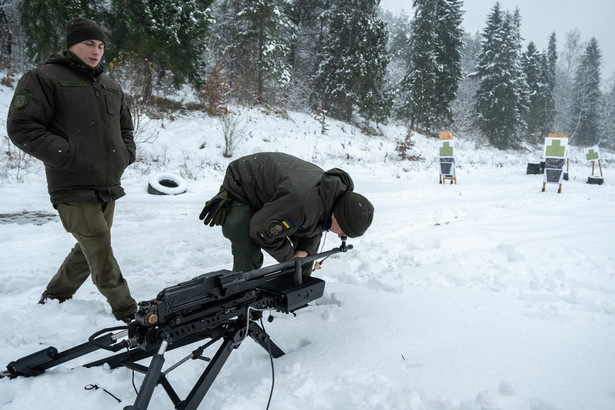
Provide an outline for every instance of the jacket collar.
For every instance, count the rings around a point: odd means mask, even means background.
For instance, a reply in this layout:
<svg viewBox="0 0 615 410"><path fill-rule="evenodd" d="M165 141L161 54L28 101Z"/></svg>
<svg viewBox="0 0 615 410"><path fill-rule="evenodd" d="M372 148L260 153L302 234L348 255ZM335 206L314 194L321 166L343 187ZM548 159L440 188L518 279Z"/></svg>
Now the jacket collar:
<svg viewBox="0 0 615 410"><path fill-rule="evenodd" d="M100 63L95 67L91 67L87 65L78 58L75 54L68 50L64 50L64 51L53 54L43 63L46 64L61 64L76 68L80 70L84 70L89 73L92 77L96 78L101 75L104 71L104 67L102 63Z"/></svg>

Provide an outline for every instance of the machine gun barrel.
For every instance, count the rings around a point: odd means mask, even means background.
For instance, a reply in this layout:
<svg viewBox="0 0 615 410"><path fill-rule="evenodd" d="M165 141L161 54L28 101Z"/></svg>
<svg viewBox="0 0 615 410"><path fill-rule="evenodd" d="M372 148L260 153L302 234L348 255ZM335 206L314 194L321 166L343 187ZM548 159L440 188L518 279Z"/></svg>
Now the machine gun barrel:
<svg viewBox="0 0 615 410"><path fill-rule="evenodd" d="M342 245L329 251L295 259L270 266L246 272L242 272L226 276L221 280L222 288L227 289L236 286L241 286L240 284L271 275L294 271L295 284L301 284L302 280L301 269L302 265L316 261L318 259L325 258L334 254L348 251L354 247L346 244L346 237L342 237Z"/></svg>

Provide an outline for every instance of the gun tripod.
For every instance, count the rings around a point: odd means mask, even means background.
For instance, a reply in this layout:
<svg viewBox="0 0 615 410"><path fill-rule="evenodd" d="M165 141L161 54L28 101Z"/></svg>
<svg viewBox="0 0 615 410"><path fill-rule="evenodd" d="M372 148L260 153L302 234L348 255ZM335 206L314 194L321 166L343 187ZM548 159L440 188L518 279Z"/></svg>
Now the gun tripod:
<svg viewBox="0 0 615 410"><path fill-rule="evenodd" d="M146 374L133 405L124 407L125 410L138 410L147 409L153 393L157 385L161 385L177 409L186 410L197 409L220 371L231 354L247 337L251 338L275 358L281 357L285 353L272 341L264 329L252 318L248 319L248 312L250 308L246 308L245 315L240 315L211 329L205 337L194 336L171 344L169 335L163 335L158 349L143 350L138 348L131 348L125 352L114 355L83 365L87 368L108 364L112 368L124 367ZM92 338L87 342L61 352L51 347L12 362L7 367L9 371L2 374L2 376L15 377L14 375L36 376L42 374L45 370L101 349L117 352L125 347L127 342L115 343L128 334L128 330L123 330L114 334L110 333L96 338ZM201 359L209 363L186 398L181 400L166 375L190 359ZM210 339L207 343L197 348L189 355L165 371L161 370L165 361L164 353L205 339ZM223 341L212 359L201 356L204 351L220 340ZM151 363L147 366L135 363L152 356Z"/></svg>
<svg viewBox="0 0 615 410"><path fill-rule="evenodd" d="M140 302L135 318L126 326L103 329L90 337L87 342L61 352L54 347L49 347L11 362L0 376L14 378L20 376L31 377L40 375L50 368L101 349L112 351L114 355L86 364L85 368L107 364L112 368L125 367L146 374L133 405L124 408L128 410L146 409L157 385L161 384L177 409L196 409L205 396L230 354L249 336L275 358L282 356L283 352L256 321L263 310L273 310L287 314L293 313L324 294L325 281L314 277L301 275L302 265L352 248L342 237L342 246L328 251L248 272L234 272L223 270L207 273L162 290L155 299ZM189 359L202 359L209 363L186 398L181 400L167 378L167 374ZM179 362L163 372L165 352L210 339ZM221 344L212 359L202 357L203 351L220 340ZM152 357L148 367L135 362ZM123 349L128 351L116 353Z"/></svg>
<svg viewBox="0 0 615 410"><path fill-rule="evenodd" d="M133 405L123 408L127 410L137 410L146 409L156 386L161 384L176 408L183 410L197 409L225 363L232 353L243 341L248 336L269 352L276 359L285 353L274 343L270 339L269 335L255 322L251 320L246 327L246 318L237 318L220 330L220 334L209 336L213 339L197 349L176 365L163 372L162 367L165 361L164 354L170 345L164 339L159 349L153 356L149 368L125 360L126 353L117 356L117 364L144 373L145 376ZM210 362L186 398L181 400L167 379L165 375L189 359L203 359ZM212 359L201 357L202 351L222 338L222 343ZM113 364L108 360L104 360L113 368ZM90 365L100 364L96 362Z"/></svg>

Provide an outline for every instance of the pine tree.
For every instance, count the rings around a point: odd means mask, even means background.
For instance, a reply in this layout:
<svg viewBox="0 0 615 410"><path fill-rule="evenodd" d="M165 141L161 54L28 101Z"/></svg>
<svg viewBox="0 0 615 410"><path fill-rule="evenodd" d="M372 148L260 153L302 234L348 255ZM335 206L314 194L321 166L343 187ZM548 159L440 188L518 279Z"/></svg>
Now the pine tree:
<svg viewBox="0 0 615 410"><path fill-rule="evenodd" d="M550 131L551 133L554 126L556 113L555 104L555 92L557 77L557 63L558 59L556 35L554 31L549 38L544 71L545 71L544 75L546 79L546 86L544 90L545 96L544 98L545 102L544 126L542 131L544 135L547 135Z"/></svg>
<svg viewBox="0 0 615 410"><path fill-rule="evenodd" d="M409 57L407 74L402 83L405 103L401 106L404 117L409 118L411 127L418 126L429 130L433 127L451 124L452 116L451 102L455 99L461 77L461 49L463 45L461 23L461 1L455 0L415 0L414 5L416 9L410 39L412 49Z"/></svg>
<svg viewBox="0 0 615 410"><path fill-rule="evenodd" d="M83 16L95 20L104 28L104 22L100 21L102 7L85 0L23 0L19 6L20 20L28 23L21 26L26 36L26 44L29 56L34 59L37 64L41 62L53 53L66 49L64 28L67 22L74 17Z"/></svg>
<svg viewBox="0 0 615 410"><path fill-rule="evenodd" d="M550 85L548 59L547 55L538 51L532 41L528 45L527 50L523 55L522 64L529 91L529 108L526 117L527 131L530 141L535 142L540 141L546 134L550 128L550 107L552 103L552 92Z"/></svg>
<svg viewBox="0 0 615 410"><path fill-rule="evenodd" d="M255 75L255 101L259 104L267 100L274 102L278 90L283 89L290 84L291 75L288 60L290 49L290 40L294 33L294 28L285 14L281 12L279 1L263 0L252 0L246 2L240 15L244 23L244 30L236 35L236 39L245 45L244 49L250 53L251 59L250 63ZM267 92L268 98L264 98Z"/></svg>
<svg viewBox="0 0 615 410"><path fill-rule="evenodd" d="M321 101L325 110L339 119L348 121L352 119L355 108L368 119L382 120L387 117L390 104L388 96L383 94L382 87L389 58L386 50L387 32L385 23L377 17L378 0L343 0L333 3L327 13L328 23L322 47L318 57L318 66L315 76L313 101L315 106Z"/></svg>
<svg viewBox="0 0 615 410"><path fill-rule="evenodd" d="M238 34L244 30L245 23L241 19L240 14L245 0L214 1L211 9L212 17L216 23L207 41L209 66L219 65L224 76L228 80L231 98L235 100L254 100L250 92L249 84L254 84L253 77L247 45L237 41Z"/></svg>
<svg viewBox="0 0 615 410"><path fill-rule="evenodd" d="M232 95L235 100L251 103L275 102L283 93L290 83L291 75L289 62L290 46L294 37L295 29L288 17L282 10L280 1L252 0L231 0L222 2L215 2L212 8L212 14L217 23L208 42L210 50L210 64L221 64L224 70L225 76L229 81Z"/></svg>
<svg viewBox="0 0 615 410"><path fill-rule="evenodd" d="M462 12L461 8L463 4L461 0L439 0L436 9L437 20L436 31L437 37L436 60L437 65L434 101L434 108L436 116L435 126L449 126L452 120L452 103L456 97L460 81L462 77L461 58L461 52L463 45Z"/></svg>
<svg viewBox="0 0 615 410"><path fill-rule="evenodd" d="M290 0L285 3L284 13L288 16L296 34L290 38L290 46L289 61L292 79L291 85L288 89L287 99L290 106L294 108L304 109L310 105L310 97L312 93L312 81L315 74L318 51L322 48L323 36L323 28L327 21L322 17L327 6L327 0Z"/></svg>
<svg viewBox="0 0 615 410"><path fill-rule="evenodd" d="M178 87L187 82L199 84L204 74L205 66L204 62L205 54L204 46L207 32L211 22L206 9L214 0L169 0L162 2L155 0L112 0L108 18L111 28L111 42L108 48L108 53L114 56L131 53L137 54L144 68L143 73L146 77L145 85L142 93L145 100L152 94L154 75L160 80L169 77L174 86Z"/></svg>
<svg viewBox="0 0 615 410"><path fill-rule="evenodd" d="M569 125L571 142L573 141L578 145L593 145L598 141L600 133L599 126L599 114L601 98L600 83L600 78L601 74L600 69L602 55L596 39L592 37L588 44L582 57L576 73L573 89L573 102Z"/></svg>
<svg viewBox="0 0 615 410"><path fill-rule="evenodd" d="M476 96L476 106L478 125L493 146L500 149L505 149L519 145L518 132L523 126L522 118L527 108L527 86L520 65L520 51L521 47L520 26L520 18L518 10L513 15L501 11L499 3L496 3L488 17L487 24L481 35L482 39L481 48L478 58L477 73L480 83Z"/></svg>
<svg viewBox="0 0 615 410"><path fill-rule="evenodd" d="M467 32L463 37L463 43L461 64L463 76L459 83L459 87L456 98L451 105L453 111L454 131L459 130L471 132L474 131L476 113L475 108L475 96L478 89L478 79L474 71L477 64L477 56L480 50L480 37L478 33L471 35Z"/></svg>
<svg viewBox="0 0 615 410"><path fill-rule="evenodd" d="M603 95L601 106L602 107L600 115L601 121L600 120L601 139L600 144L612 149L615 148L615 133L612 132L615 130L615 77L613 77L607 87L607 91Z"/></svg>
<svg viewBox="0 0 615 410"><path fill-rule="evenodd" d="M403 117L410 119L410 128L421 127L429 130L437 120L432 103L435 96L437 76L437 59L436 50L437 36L435 28L437 24L437 6L438 0L429 0L419 1L415 0L413 4L415 8L415 14L410 38L411 52L408 63L407 74L402 83L401 88L404 95L404 102L401 113Z"/></svg>
<svg viewBox="0 0 615 410"><path fill-rule="evenodd" d="M390 57L390 61L387 67L387 73L384 84L386 93L393 95L392 108L392 112L400 119L404 118L399 114L403 112L401 108L405 101L399 88L406 74L406 67L410 57L411 49L409 38L409 34L412 30L412 19L403 12L399 15L394 15L388 11L383 14L383 18L389 29L389 39L387 45L388 53Z"/></svg>
<svg viewBox="0 0 615 410"><path fill-rule="evenodd" d="M569 126L569 120L572 109L574 77L583 51L580 42L580 32L576 29L565 34L565 40L559 58L557 59L554 95L555 116L553 126L550 132L565 133L570 133Z"/></svg>

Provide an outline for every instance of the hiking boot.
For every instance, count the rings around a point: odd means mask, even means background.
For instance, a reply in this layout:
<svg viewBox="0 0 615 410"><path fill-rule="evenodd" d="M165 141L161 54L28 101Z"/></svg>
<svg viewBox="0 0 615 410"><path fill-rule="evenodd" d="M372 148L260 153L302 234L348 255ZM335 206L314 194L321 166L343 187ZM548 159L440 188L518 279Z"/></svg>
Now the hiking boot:
<svg viewBox="0 0 615 410"><path fill-rule="evenodd" d="M45 304L46 299L54 300L58 300L60 304L61 303L65 302L65 301L70 299L73 297L66 297L54 295L49 294L46 290L41 296L41 298L38 302L38 304Z"/></svg>

